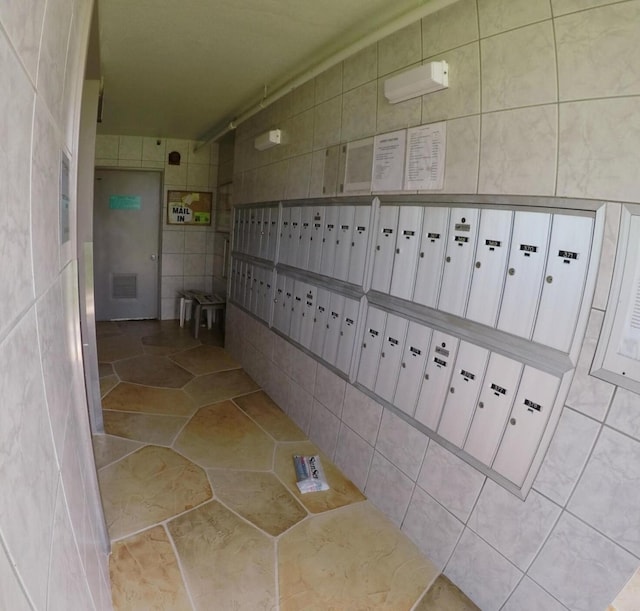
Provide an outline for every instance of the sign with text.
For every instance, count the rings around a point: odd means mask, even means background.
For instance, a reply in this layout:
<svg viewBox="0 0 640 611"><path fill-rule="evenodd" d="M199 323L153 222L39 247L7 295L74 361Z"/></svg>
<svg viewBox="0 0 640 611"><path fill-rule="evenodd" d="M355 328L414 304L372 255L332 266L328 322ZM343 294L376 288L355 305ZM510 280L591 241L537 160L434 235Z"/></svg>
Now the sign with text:
<svg viewBox="0 0 640 611"><path fill-rule="evenodd" d="M168 191L167 200L167 224L192 225L211 225L212 203L212 192L178 191Z"/></svg>

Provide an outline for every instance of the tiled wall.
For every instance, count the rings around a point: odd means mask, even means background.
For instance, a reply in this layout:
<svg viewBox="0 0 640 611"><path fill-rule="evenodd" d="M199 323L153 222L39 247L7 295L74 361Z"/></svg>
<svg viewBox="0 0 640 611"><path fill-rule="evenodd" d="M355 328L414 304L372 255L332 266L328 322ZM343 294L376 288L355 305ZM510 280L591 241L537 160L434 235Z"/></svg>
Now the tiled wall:
<svg viewBox="0 0 640 611"><path fill-rule="evenodd" d="M461 0L364 50L297 89L237 128L234 186L236 204L339 194L340 168L328 168L342 144L388 131L443 120L448 121L444 193L559 196L609 200L602 260L588 328L567 402L552 443L529 496L521 501L234 306L228 309L227 344L247 369L374 502L392 518L482 608L514 611L553 610L599 610L607 607L640 563L640 457L639 396L588 375L607 304L622 201L640 202L640 75L640 0ZM385 77L429 59L447 59L450 69L450 89L391 106L382 95ZM274 126L286 130L286 144L263 152L253 150L253 137Z"/></svg>
<svg viewBox="0 0 640 611"><path fill-rule="evenodd" d="M71 163L71 236L75 236L75 176L80 97L92 3L88 0L23 0L0 3L0 281L0 536L0 609L111 609L107 556L101 542L101 517L84 384L78 311L77 255L74 238L60 246L58 212L61 151L66 151Z"/></svg>
<svg viewBox="0 0 640 611"><path fill-rule="evenodd" d="M177 291L183 289L212 290L214 259L214 226L203 227L172 225L167 224L167 190L213 191L213 206L215 207L218 165L218 144L212 144L194 152L195 142L186 140L110 135L98 135L96 141L96 166L102 168L117 167L121 168L156 169L164 172L164 182L162 207L161 248L161 306L160 313L162 319L175 319L179 316ZM168 153L178 151L181 156L181 165L167 165Z"/></svg>

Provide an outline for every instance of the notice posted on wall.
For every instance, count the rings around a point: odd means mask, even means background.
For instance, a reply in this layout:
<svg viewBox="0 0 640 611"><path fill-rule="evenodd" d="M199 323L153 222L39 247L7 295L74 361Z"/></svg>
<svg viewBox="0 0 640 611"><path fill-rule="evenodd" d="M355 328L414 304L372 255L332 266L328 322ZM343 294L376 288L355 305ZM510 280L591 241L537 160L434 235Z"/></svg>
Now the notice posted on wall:
<svg viewBox="0 0 640 611"><path fill-rule="evenodd" d="M374 145L372 175L372 191L402 191L407 130L400 130L393 132L379 135L374 138Z"/></svg>
<svg viewBox="0 0 640 611"><path fill-rule="evenodd" d="M167 220L168 224L192 225L211 225L212 201L212 192L168 191L167 200Z"/></svg>
<svg viewBox="0 0 640 611"><path fill-rule="evenodd" d="M406 152L406 161L404 181L404 189L412 191L419 190L443 190L446 144L446 121L408 129L407 133Z"/></svg>

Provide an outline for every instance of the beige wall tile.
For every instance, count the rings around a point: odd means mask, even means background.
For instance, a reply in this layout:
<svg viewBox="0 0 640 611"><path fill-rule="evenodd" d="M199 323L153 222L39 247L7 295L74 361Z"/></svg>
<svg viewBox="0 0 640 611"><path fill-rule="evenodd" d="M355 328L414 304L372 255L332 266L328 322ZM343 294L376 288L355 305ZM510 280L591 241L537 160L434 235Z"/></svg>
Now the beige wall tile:
<svg viewBox="0 0 640 611"><path fill-rule="evenodd" d="M541 195L552 195L555 187L557 131L557 109L554 104L523 109L506 111L484 115L482 119L482 132L480 152L480 164L479 193L495 193Z"/></svg>
<svg viewBox="0 0 640 611"><path fill-rule="evenodd" d="M551 0L551 4L554 16L556 16L591 8L615 3L618 0Z"/></svg>
<svg viewBox="0 0 640 611"><path fill-rule="evenodd" d="M339 63L319 75L315 79L315 102L316 106L342 93L342 63Z"/></svg>
<svg viewBox="0 0 640 611"><path fill-rule="evenodd" d="M435 13L429 15L422 20L423 52L423 57L428 58L443 52L469 43L479 39L476 0L459 0Z"/></svg>
<svg viewBox="0 0 640 611"><path fill-rule="evenodd" d="M376 129L377 87L376 81L374 80L350 91L344 94L342 104L342 124L341 137L343 141L348 142L366 137L374 134Z"/></svg>
<svg viewBox="0 0 640 611"><path fill-rule="evenodd" d="M556 20L555 26L558 54L558 64L561 100L573 100L590 98L640 94L640 77L636 69L640 61L640 2L626 2L561 17Z"/></svg>
<svg viewBox="0 0 640 611"><path fill-rule="evenodd" d="M598 100L560 104L559 164L557 196L601 198L617 201L638 201L640 190L640 173L636 172L640 164L640 125L637 120L640 112L640 97Z"/></svg>
<svg viewBox="0 0 640 611"><path fill-rule="evenodd" d="M448 193L477 193L480 137L480 115L468 117L447 121L447 145L445 173L445 184L444 191Z"/></svg>
<svg viewBox="0 0 640 611"><path fill-rule="evenodd" d="M320 104L315 107L313 149L315 150L327 147L340 142L342 103L341 97L336 97L328 101Z"/></svg>
<svg viewBox="0 0 640 611"><path fill-rule="evenodd" d="M479 0L478 5L480 36L485 37L547 19L551 18L551 8L548 0Z"/></svg>
<svg viewBox="0 0 640 611"><path fill-rule="evenodd" d="M422 45L421 22L416 22L390 35L378 42L378 76L382 76L387 75L392 72L406 68L420 61L422 57Z"/></svg>
<svg viewBox="0 0 640 611"><path fill-rule="evenodd" d="M346 92L365 83L377 78L378 47L376 43L369 46L348 58L343 63L343 91Z"/></svg>
<svg viewBox="0 0 640 611"><path fill-rule="evenodd" d="M495 36L481 41L482 73L482 106L483 112L554 102L557 100L556 69L553 27L551 21L544 22Z"/></svg>

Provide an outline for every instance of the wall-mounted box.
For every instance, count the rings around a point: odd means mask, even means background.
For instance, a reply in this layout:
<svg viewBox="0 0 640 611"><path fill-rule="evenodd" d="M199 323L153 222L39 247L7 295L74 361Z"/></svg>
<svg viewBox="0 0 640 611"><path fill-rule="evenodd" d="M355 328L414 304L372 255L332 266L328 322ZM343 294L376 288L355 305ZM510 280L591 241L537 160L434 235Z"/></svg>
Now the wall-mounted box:
<svg viewBox="0 0 640 611"><path fill-rule="evenodd" d="M627 204L622 207L619 238L612 284L606 313L591 372L595 376L640 394L640 206Z"/></svg>

